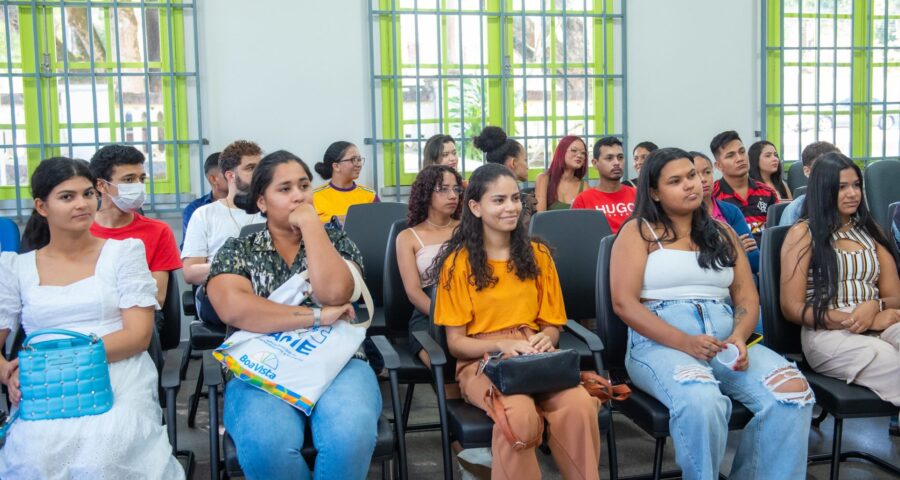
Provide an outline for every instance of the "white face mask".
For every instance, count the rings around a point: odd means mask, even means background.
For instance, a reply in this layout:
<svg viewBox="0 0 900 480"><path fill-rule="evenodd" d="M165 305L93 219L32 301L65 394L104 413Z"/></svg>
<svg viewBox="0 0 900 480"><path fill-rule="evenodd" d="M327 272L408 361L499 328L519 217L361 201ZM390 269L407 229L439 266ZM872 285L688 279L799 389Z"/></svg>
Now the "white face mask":
<svg viewBox="0 0 900 480"><path fill-rule="evenodd" d="M123 183L121 184L115 184L117 188L119 195L110 195L111 199L116 206L123 211L131 213L140 209L144 203L146 192L144 183ZM114 185L109 182L105 182L109 185Z"/></svg>

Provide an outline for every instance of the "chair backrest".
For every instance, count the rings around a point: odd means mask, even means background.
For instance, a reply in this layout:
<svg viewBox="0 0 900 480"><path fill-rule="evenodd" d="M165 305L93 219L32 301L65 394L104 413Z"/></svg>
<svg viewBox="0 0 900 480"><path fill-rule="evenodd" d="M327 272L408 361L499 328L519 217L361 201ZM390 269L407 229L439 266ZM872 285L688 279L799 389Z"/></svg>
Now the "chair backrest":
<svg viewBox="0 0 900 480"><path fill-rule="evenodd" d="M791 191L794 198L796 198L802 195L806 194L807 187L808 186L804 185L797 188Z"/></svg>
<svg viewBox="0 0 900 480"><path fill-rule="evenodd" d="M789 190L795 193L796 189L807 185L808 179L803 171L803 165L801 161L796 161L790 166L787 177L787 182ZM794 193L794 199L798 194Z"/></svg>
<svg viewBox="0 0 900 480"><path fill-rule="evenodd" d="M180 289L177 276L174 271L169 271L165 300L161 310L163 321L159 331L159 339L162 350L170 350L179 346L181 339L181 298Z"/></svg>
<svg viewBox="0 0 900 480"><path fill-rule="evenodd" d="M262 223L257 223L246 225L240 229L239 237L243 238L263 230L266 228L266 222L260 222Z"/></svg>
<svg viewBox="0 0 900 480"><path fill-rule="evenodd" d="M345 219L344 230L359 249L362 256L366 284L372 296L376 307L383 306L383 276L384 260L388 238L392 224L396 221L406 217L408 206L402 203L390 202L379 202L353 205L349 208Z"/></svg>
<svg viewBox="0 0 900 480"><path fill-rule="evenodd" d="M767 213L766 220L766 228L770 228L778 225L781 218L784 210L791 202L783 202L773 205L769 206Z"/></svg>
<svg viewBox="0 0 900 480"><path fill-rule="evenodd" d="M766 346L781 354L796 354L801 352L800 333L800 327L786 320L783 315L780 304L781 248L791 226L777 226L764 230L762 240L760 260L760 301L762 310L764 337L763 341ZM803 272L804 278L807 272Z"/></svg>
<svg viewBox="0 0 900 480"><path fill-rule="evenodd" d="M0 250L7 252L18 252L19 250L21 237L18 226L14 221L6 217L0 217Z"/></svg>
<svg viewBox="0 0 900 480"><path fill-rule="evenodd" d="M892 203L900 201L900 162L896 160L881 160L867 166L863 172L865 188L865 197L869 209L877 223L887 232L889 233L892 219L889 214L889 207Z"/></svg>
<svg viewBox="0 0 900 480"><path fill-rule="evenodd" d="M579 320L593 318L595 314L596 274L597 256L601 240L613 234L604 214L599 210L578 209L539 212L532 217L530 225L530 234L546 241L553 249L553 256L560 282L568 318Z"/></svg>
<svg viewBox="0 0 900 480"><path fill-rule="evenodd" d="M386 326L389 332L404 334L408 333L408 323L414 308L405 291L401 276L397 259L396 246L396 240L398 235L407 228L407 219L401 219L394 222L391 226L388 237L384 259L383 276L383 301Z"/></svg>
<svg viewBox="0 0 900 480"><path fill-rule="evenodd" d="M628 327L615 313L613 309L610 290L611 283L610 272L610 261L612 249L616 236L607 236L601 240L596 265L596 304L595 309L597 333L604 345L604 349L602 353L604 365L612 371L624 371L624 363L628 338Z"/></svg>

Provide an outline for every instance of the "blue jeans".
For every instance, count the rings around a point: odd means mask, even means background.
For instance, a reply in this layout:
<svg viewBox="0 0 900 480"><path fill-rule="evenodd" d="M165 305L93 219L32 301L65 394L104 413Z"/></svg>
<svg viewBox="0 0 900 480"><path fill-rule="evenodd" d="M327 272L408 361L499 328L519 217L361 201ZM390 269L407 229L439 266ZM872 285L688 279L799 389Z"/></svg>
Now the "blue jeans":
<svg viewBox="0 0 900 480"><path fill-rule="evenodd" d="M788 479L805 478L808 437L814 397L807 384L804 392L775 391L783 384L802 376L796 368L784 358L759 343L748 349L749 367L745 372L734 371L715 360L703 361L653 341L630 329L626 367L633 384L650 394L669 408L670 416L669 428L676 450L676 461L683 471L683 479L718 479L719 466L725 453L731 407L730 397L744 404L755 415L743 430L729 478L736 480L747 479ZM724 341L733 331L733 311L727 303L711 300L646 301L645 306L664 321L689 335L706 334Z"/></svg>
<svg viewBox="0 0 900 480"><path fill-rule="evenodd" d="M376 377L367 363L358 359L351 359L318 401L309 417L283 401L238 379L230 380L226 387L224 406L224 424L235 443L242 469L247 479L366 479L377 436L377 422L383 405ZM313 475L300 453L304 442L307 422L311 422L312 441L318 451Z"/></svg>

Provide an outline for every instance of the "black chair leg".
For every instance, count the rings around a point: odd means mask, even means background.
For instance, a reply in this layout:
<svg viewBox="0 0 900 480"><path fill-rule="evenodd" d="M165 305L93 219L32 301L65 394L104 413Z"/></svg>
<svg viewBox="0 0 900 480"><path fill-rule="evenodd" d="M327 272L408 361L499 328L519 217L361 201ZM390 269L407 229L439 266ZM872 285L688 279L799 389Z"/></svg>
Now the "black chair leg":
<svg viewBox="0 0 900 480"><path fill-rule="evenodd" d="M830 476L831 480L838 480L840 467L841 457L842 426L843 420L836 417L834 421L833 442L831 460Z"/></svg>
<svg viewBox="0 0 900 480"><path fill-rule="evenodd" d="M395 399L399 399L399 384L397 370L389 370L391 394L393 413L395 418L402 418L402 422L394 421L399 463L399 473L401 480L405 480L408 478L405 436L406 416L400 410L400 406ZM408 392L412 392L412 385L409 385ZM390 462L393 470L393 461ZM391 477L395 476L392 471ZM383 462L383 475L384 473L384 464Z"/></svg>
<svg viewBox="0 0 900 480"><path fill-rule="evenodd" d="M827 411L823 409L819 416L818 416L811 421L811 425L815 428L819 428L820 424L826 419L828 415Z"/></svg>
<svg viewBox="0 0 900 480"><path fill-rule="evenodd" d="M407 385L407 389L404 401L402 414L403 428L406 429L408 428L408 423L411 409L411 405L413 397L415 384L411 383Z"/></svg>
<svg viewBox="0 0 900 480"><path fill-rule="evenodd" d="M660 480L662 473L662 465L666 441L665 437L656 439L656 445L654 458L653 475L653 480Z"/></svg>
<svg viewBox="0 0 900 480"><path fill-rule="evenodd" d="M210 464L211 478L216 479L220 478L220 452L219 443L218 420L218 396L217 391L214 387L210 387L208 392L209 410L210 418L216 420L211 422L211 426L209 434L210 444Z"/></svg>
<svg viewBox="0 0 900 480"><path fill-rule="evenodd" d="M857 451L841 452L843 419L835 417L835 424L834 428L832 450L830 453L814 455L808 457L808 464L825 463L830 463L831 467L830 472L830 478L833 480L838 480L840 471L840 463L852 459L857 459L869 462L896 477L900 477L900 466L892 464L876 456L866 452Z"/></svg>
<svg viewBox="0 0 900 480"><path fill-rule="evenodd" d="M446 396L443 370L437 367L434 371L435 378L436 394L438 398L438 407L440 423L442 447L444 476L445 480L452 480L453 476L452 472L453 468L449 435L449 428L446 407Z"/></svg>
<svg viewBox="0 0 900 480"><path fill-rule="evenodd" d="M204 375L202 365L199 371L194 393L189 398L189 408L187 422L188 428L194 428L196 415L202 391L204 380ZM211 411L209 415L213 415Z"/></svg>
<svg viewBox="0 0 900 480"><path fill-rule="evenodd" d="M618 480L618 475L617 452L615 437L614 424L612 411L611 410L609 424L607 432L607 442L609 457L609 464L610 480Z"/></svg>
<svg viewBox="0 0 900 480"><path fill-rule="evenodd" d="M186 375L188 368L190 359L192 352L192 346L189 340L185 345L185 350L182 356L179 371L180 380L184 381L186 379Z"/></svg>

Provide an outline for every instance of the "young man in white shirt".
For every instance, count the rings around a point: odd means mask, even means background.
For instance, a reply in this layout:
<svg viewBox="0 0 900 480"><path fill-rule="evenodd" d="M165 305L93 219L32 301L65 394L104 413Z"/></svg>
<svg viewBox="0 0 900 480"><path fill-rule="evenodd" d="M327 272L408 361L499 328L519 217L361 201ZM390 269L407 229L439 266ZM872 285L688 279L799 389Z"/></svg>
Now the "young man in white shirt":
<svg viewBox="0 0 900 480"><path fill-rule="evenodd" d="M229 238L238 237L242 228L252 224L266 222L260 214L249 215L242 209L235 206L235 198L248 193L253 172L263 156L261 149L253 142L238 140L227 146L221 153L219 159L219 167L228 184L228 193L226 197L197 209L191 217L184 235L185 239L182 251L183 272L185 281L193 285L204 285L208 276L211 263L217 252ZM199 316L205 322L217 325L221 323L205 296L205 292L200 288L197 293L196 305Z"/></svg>

